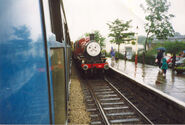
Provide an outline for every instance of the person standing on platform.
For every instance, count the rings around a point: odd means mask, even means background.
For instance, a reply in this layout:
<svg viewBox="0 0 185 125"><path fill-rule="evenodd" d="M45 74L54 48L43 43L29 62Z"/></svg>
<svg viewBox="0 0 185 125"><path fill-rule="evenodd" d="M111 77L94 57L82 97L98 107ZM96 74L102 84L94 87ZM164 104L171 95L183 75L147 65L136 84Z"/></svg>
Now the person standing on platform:
<svg viewBox="0 0 185 125"><path fill-rule="evenodd" d="M111 47L111 53L110 51L111 59L111 66L114 66L115 60L115 53L113 47Z"/></svg>
<svg viewBox="0 0 185 125"><path fill-rule="evenodd" d="M161 69L162 69L163 76L166 76L166 72L168 68L168 66L167 62L165 58L163 58L162 61L162 65Z"/></svg>
<svg viewBox="0 0 185 125"><path fill-rule="evenodd" d="M162 50L158 50L157 57L155 62L158 64L160 72L161 71L161 67L162 63L161 65L161 60L163 57L163 51Z"/></svg>
<svg viewBox="0 0 185 125"><path fill-rule="evenodd" d="M113 60L115 60L115 53L113 47L111 47L111 52L110 53L112 61Z"/></svg>

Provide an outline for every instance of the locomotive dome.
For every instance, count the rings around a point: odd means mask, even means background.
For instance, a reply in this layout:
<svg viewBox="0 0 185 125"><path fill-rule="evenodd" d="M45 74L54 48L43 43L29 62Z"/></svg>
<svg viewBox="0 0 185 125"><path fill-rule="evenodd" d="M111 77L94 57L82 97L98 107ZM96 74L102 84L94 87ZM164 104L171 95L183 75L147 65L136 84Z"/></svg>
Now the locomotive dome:
<svg viewBox="0 0 185 125"><path fill-rule="evenodd" d="M101 47L100 46L97 42L93 41L88 43L86 48L87 54L94 57L99 55L101 51Z"/></svg>

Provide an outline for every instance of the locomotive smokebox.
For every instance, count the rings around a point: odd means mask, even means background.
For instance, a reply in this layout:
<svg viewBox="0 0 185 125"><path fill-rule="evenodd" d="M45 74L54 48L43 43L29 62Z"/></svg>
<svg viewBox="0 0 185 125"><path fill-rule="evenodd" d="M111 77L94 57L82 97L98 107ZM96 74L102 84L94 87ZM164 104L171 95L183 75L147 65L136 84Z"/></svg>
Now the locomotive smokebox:
<svg viewBox="0 0 185 125"><path fill-rule="evenodd" d="M94 41L94 34L90 34L90 41Z"/></svg>

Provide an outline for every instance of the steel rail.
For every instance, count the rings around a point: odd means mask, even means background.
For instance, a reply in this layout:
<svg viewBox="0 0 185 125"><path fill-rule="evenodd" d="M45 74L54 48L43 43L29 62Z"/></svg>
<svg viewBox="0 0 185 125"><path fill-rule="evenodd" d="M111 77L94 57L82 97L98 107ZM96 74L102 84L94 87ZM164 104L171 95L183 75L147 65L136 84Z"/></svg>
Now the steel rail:
<svg viewBox="0 0 185 125"><path fill-rule="evenodd" d="M114 85L111 85L113 84L109 81L108 80L105 76L104 78L105 80L108 84L109 86L110 84L111 88L113 88L116 93L125 100L126 100L129 105L136 111L139 116L140 114L140 117L142 117L150 124L154 125L154 123L149 120L134 104L133 105L131 101L129 101L129 99L122 94Z"/></svg>
<svg viewBox="0 0 185 125"><path fill-rule="evenodd" d="M89 89L90 93L94 100L96 105L98 108L100 112L101 118L102 116L103 121L106 125L110 125L110 123L101 105L97 97L94 93L92 87L88 84L90 83L87 84Z"/></svg>

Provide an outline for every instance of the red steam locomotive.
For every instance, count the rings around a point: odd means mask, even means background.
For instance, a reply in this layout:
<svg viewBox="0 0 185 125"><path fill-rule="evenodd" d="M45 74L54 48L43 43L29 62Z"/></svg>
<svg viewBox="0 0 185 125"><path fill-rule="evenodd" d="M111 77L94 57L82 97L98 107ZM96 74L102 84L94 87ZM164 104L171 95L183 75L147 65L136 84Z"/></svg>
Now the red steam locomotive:
<svg viewBox="0 0 185 125"><path fill-rule="evenodd" d="M101 53L101 47L98 42L97 43L94 39L94 34L90 34L90 39L89 37L85 38L83 38L79 40L74 43L74 49L73 56L75 60L76 61L78 66L86 73L90 72L92 73L103 72L104 74L105 70L109 69L108 63L106 61L105 55Z"/></svg>

